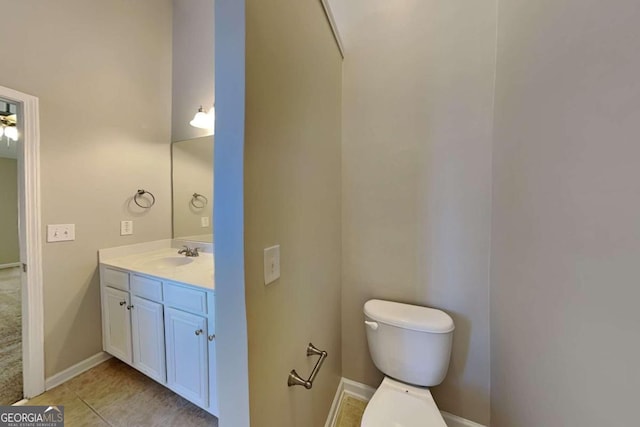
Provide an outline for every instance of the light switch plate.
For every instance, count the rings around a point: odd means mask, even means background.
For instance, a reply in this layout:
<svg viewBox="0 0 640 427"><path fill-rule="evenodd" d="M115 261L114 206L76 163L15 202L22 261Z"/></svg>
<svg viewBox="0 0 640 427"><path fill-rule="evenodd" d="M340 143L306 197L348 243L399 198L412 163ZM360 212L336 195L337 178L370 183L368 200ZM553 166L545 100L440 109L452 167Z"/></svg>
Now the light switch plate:
<svg viewBox="0 0 640 427"><path fill-rule="evenodd" d="M47 225L47 242L75 241L75 224L53 224L51 225Z"/></svg>
<svg viewBox="0 0 640 427"><path fill-rule="evenodd" d="M281 246L277 245L264 249L264 278L265 286L269 284L280 278L280 247Z"/></svg>
<svg viewBox="0 0 640 427"><path fill-rule="evenodd" d="M122 236L127 235L132 235L133 233L133 221L131 220L122 220L121 223L120 235Z"/></svg>

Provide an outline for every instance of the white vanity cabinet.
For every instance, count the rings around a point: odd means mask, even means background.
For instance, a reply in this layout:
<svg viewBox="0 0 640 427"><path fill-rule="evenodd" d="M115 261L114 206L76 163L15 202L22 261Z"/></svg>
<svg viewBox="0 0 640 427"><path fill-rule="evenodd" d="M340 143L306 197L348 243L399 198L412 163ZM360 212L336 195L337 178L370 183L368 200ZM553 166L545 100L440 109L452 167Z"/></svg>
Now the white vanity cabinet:
<svg viewBox="0 0 640 427"><path fill-rule="evenodd" d="M131 323L133 346L133 366L150 377L159 382L164 384L166 380L164 326L163 305L159 303L147 300L136 296L131 296Z"/></svg>
<svg viewBox="0 0 640 427"><path fill-rule="evenodd" d="M103 294L103 332L104 350L116 357L129 364L132 364L132 347L130 317L130 300L129 293L110 287L105 287Z"/></svg>
<svg viewBox="0 0 640 427"><path fill-rule="evenodd" d="M199 405L204 405L208 398L208 368L207 329L206 318L176 309L167 307L166 311L165 328L167 348L167 386L189 400Z"/></svg>
<svg viewBox="0 0 640 427"><path fill-rule="evenodd" d="M166 380L166 374L164 328L164 310L162 302L162 281L137 274L130 274L131 312L131 323L133 346L133 366L155 380L163 384Z"/></svg>
<svg viewBox="0 0 640 427"><path fill-rule="evenodd" d="M103 344L104 350L214 415L218 416L215 376L215 343L214 298L213 291L134 272L100 265L102 300L103 326Z"/></svg>

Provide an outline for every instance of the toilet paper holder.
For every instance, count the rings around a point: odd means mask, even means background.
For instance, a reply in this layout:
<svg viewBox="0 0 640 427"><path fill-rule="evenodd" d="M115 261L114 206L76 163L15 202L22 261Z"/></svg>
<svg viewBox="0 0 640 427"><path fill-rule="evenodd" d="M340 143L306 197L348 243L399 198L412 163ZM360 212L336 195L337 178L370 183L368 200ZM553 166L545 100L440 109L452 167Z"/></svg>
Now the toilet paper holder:
<svg viewBox="0 0 640 427"><path fill-rule="evenodd" d="M288 379L288 383L287 383L289 387L296 386L303 386L307 389L311 389L313 385L313 382L319 371L322 365L328 354L326 351L320 350L311 343L309 343L307 347L307 357L313 356L317 355L320 356L307 380L303 379L296 371L295 369L291 370Z"/></svg>

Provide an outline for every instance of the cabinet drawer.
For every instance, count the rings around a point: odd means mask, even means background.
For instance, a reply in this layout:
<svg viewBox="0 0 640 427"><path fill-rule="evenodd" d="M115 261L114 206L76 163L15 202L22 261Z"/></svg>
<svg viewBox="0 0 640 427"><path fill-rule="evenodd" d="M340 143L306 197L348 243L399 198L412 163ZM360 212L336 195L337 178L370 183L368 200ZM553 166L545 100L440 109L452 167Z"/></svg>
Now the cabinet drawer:
<svg viewBox="0 0 640 427"><path fill-rule="evenodd" d="M108 286L126 291L130 290L129 289L129 275L128 273L117 270L107 267L103 269L104 275L103 279L106 286Z"/></svg>
<svg viewBox="0 0 640 427"><path fill-rule="evenodd" d="M131 292L135 295L143 297L150 300L161 302L163 294L162 289L162 281L153 279L144 276L132 275L131 280Z"/></svg>
<svg viewBox="0 0 640 427"><path fill-rule="evenodd" d="M206 292L190 288L180 286L165 282L164 285L164 293L165 303L173 307L179 308L196 313L207 314L207 303Z"/></svg>

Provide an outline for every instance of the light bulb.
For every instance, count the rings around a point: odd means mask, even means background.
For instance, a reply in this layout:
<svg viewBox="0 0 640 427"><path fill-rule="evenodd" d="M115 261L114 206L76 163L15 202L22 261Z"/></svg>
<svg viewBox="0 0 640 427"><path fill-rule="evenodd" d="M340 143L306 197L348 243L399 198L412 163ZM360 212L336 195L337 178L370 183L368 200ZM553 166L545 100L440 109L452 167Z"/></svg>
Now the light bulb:
<svg viewBox="0 0 640 427"><path fill-rule="evenodd" d="M14 126L8 126L10 127L6 127L4 131L4 135L8 138L14 141L18 141L18 131L16 127Z"/></svg>
<svg viewBox="0 0 640 427"><path fill-rule="evenodd" d="M194 117L190 122L190 125L197 128L208 129L212 129L212 124L210 118L208 114L203 111L202 105L198 110L198 111Z"/></svg>

